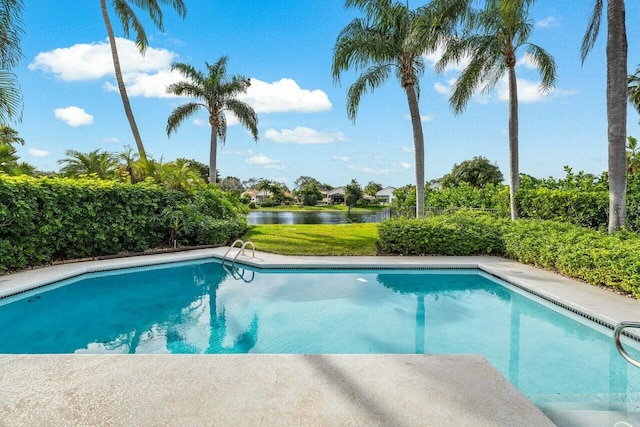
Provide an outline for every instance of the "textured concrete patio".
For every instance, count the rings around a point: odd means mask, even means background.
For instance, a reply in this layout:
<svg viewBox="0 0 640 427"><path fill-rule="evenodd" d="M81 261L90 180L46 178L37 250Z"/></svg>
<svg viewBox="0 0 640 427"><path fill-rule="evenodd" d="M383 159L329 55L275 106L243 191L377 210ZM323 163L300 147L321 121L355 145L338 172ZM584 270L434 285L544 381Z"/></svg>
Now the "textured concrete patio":
<svg viewBox="0 0 640 427"><path fill-rule="evenodd" d="M553 426L551 422L481 356L369 355L148 355L114 356L46 355L42 356L0 356L0 425L13 426L81 425L86 426L110 425L181 426L395 426Z"/></svg>
<svg viewBox="0 0 640 427"><path fill-rule="evenodd" d="M553 425L550 421L481 356L409 355L57 355L0 355L0 426L27 425L387 425L525 426ZM610 326L624 320L640 320L640 302L548 272L497 257L288 257L249 251L242 254L233 249L230 253L241 264L262 268L477 268ZM0 276L0 299L57 281L95 271L222 257L227 247L184 252L65 264ZM584 418L580 412L565 420L567 425Z"/></svg>

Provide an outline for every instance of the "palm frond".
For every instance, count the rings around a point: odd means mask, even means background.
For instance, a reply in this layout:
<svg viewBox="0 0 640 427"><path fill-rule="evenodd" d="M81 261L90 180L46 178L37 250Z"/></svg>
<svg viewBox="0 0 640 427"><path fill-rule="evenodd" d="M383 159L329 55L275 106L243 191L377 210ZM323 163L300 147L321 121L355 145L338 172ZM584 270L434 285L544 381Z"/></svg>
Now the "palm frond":
<svg viewBox="0 0 640 427"><path fill-rule="evenodd" d="M594 45L599 33L603 9L603 0L596 0L594 6L592 13L590 17L588 26L582 41L581 50L581 60L583 64Z"/></svg>
<svg viewBox="0 0 640 427"><path fill-rule="evenodd" d="M189 102L191 103L184 104L175 108L170 115L167 121L166 131L168 136L175 132L180 125L188 118L197 112L199 108L204 107L204 105L199 103L193 102Z"/></svg>
<svg viewBox="0 0 640 427"><path fill-rule="evenodd" d="M258 141L258 117L254 109L248 104L236 99L229 99L225 101L225 106L228 111L231 111L245 128L249 129L255 141Z"/></svg>
<svg viewBox="0 0 640 427"><path fill-rule="evenodd" d="M544 93L550 91L555 85L557 78L556 63L552 56L544 49L534 44L528 44L526 51L533 62L533 63L538 70L541 78L541 84L540 91Z"/></svg>
<svg viewBox="0 0 640 427"><path fill-rule="evenodd" d="M355 121L360 100L364 93L371 92L383 84L389 76L392 66L389 64L380 64L371 67L360 75L354 83L349 87L347 95L347 114L350 119L355 122Z"/></svg>

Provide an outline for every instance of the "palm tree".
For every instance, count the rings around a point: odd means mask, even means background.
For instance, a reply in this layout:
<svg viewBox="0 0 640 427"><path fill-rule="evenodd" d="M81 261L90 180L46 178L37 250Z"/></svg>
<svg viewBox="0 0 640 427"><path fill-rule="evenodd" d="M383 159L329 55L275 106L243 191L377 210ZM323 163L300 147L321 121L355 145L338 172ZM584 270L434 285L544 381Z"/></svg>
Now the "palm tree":
<svg viewBox="0 0 640 427"><path fill-rule="evenodd" d="M167 87L167 92L180 96L186 96L200 101L189 102L174 109L167 121L166 131L169 137L189 117L196 113L201 108L207 109L209 116L209 123L211 127L209 167L209 183L216 183L216 177L217 137L221 138L223 143L226 139L227 123L225 112L229 111L234 114L242 125L249 129L255 141L258 141L258 118L253 108L249 105L237 99L238 95L246 92L250 85L250 80L240 75L227 76L227 56L223 56L214 64L205 63L208 71L208 76L197 70L192 66L184 63L172 63L172 71L177 70L186 80L172 84Z"/></svg>
<svg viewBox="0 0 640 427"><path fill-rule="evenodd" d="M640 147L638 147L638 139L632 136L628 136L627 139L628 143L626 149L627 174L636 174L640 169Z"/></svg>
<svg viewBox="0 0 640 427"><path fill-rule="evenodd" d="M127 38L131 27L136 34L136 44L139 50L143 55L148 45L148 39L142 24L131 7L130 2L148 13L153 23L160 31L164 31L163 20L163 12L159 5L164 4L172 6L183 19L186 15L186 7L183 0L110 0L123 27L124 34ZM143 163L147 163L147 157L133 114L124 83L113 29L106 5L106 0L100 0L101 9L108 35L116 79L126 115L141 159Z"/></svg>
<svg viewBox="0 0 640 427"><path fill-rule="evenodd" d="M631 105L640 113L640 66L638 66L634 74L628 76L628 100Z"/></svg>
<svg viewBox="0 0 640 427"><path fill-rule="evenodd" d="M625 0L607 0L607 45L606 49L607 63L607 110L608 132L608 152L609 202L609 220L608 229L609 233L613 233L626 224L626 130L627 115L626 106L628 91L627 55L628 51L625 18ZM596 0L586 33L583 39L581 54L583 63L592 48L599 33L600 24L604 5L602 0Z"/></svg>
<svg viewBox="0 0 640 427"><path fill-rule="evenodd" d="M87 174L93 174L102 179L107 179L112 176L118 164L116 157L112 154L108 152L97 149L88 153L83 153L76 150L68 150L65 152L66 158L58 160L58 164L64 166L59 170L62 174L70 176L75 176Z"/></svg>
<svg viewBox="0 0 640 427"><path fill-rule="evenodd" d="M20 42L23 32L24 34L22 16L23 0L0 0L0 121L5 122L11 119L16 119L20 121L22 117L22 98L16 75L11 70L21 62L22 54Z"/></svg>
<svg viewBox="0 0 640 427"><path fill-rule="evenodd" d="M0 144L10 145L17 144L24 145L25 143L24 139L20 137L18 131L3 123L0 127Z"/></svg>
<svg viewBox="0 0 640 427"><path fill-rule="evenodd" d="M424 216L424 138L418 102L419 88L419 79L424 69L423 53L436 48L435 44L418 42L410 35L419 15L416 11L412 11L404 4L386 0L346 0L346 7L356 6L365 12L366 18L356 18L342 30L336 41L332 65L332 74L335 82L339 84L341 73L352 68L362 72L356 80L349 88L347 94L347 115L355 123L358 108L362 95L379 87L385 82L393 70L406 94L412 124L415 154L415 166L417 193L416 216Z"/></svg>
<svg viewBox="0 0 640 427"><path fill-rule="evenodd" d="M461 74L454 85L450 101L455 113L459 114L463 111L472 95L480 86L484 85L482 91L487 92L493 89L500 79L507 73L509 93L509 148L510 170L510 207L512 220L517 218L517 210L515 196L519 189L519 163L518 146L519 128L516 65L516 54L519 48L524 48L529 61L537 67L541 78L541 92L547 92L554 87L556 79L556 64L552 57L541 47L528 42L534 24L528 19L529 7L533 0L488 0L485 9L470 13L465 21L472 33L462 38L452 38L447 42L445 52L436 66L436 71L443 71L449 62L458 62L466 56L470 58L469 64Z"/></svg>
<svg viewBox="0 0 640 427"><path fill-rule="evenodd" d="M119 165L116 171L120 179L124 181L128 180L131 184L135 184L144 180L146 173L146 165L141 162L138 154L134 152L131 146L127 145L122 152L117 153L115 157L119 163Z"/></svg>

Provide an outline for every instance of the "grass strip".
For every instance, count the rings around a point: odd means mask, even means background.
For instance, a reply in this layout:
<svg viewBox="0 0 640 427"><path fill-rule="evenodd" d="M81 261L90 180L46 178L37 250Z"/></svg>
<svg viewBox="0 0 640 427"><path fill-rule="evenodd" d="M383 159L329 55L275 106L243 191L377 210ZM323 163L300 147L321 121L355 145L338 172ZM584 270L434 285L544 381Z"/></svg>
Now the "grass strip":
<svg viewBox="0 0 640 427"><path fill-rule="evenodd" d="M258 250L277 254L290 255L337 256L359 256L376 255L377 251L376 246L378 239L377 223L361 223L357 224L320 225L312 224L280 225L251 225L242 240L253 242Z"/></svg>

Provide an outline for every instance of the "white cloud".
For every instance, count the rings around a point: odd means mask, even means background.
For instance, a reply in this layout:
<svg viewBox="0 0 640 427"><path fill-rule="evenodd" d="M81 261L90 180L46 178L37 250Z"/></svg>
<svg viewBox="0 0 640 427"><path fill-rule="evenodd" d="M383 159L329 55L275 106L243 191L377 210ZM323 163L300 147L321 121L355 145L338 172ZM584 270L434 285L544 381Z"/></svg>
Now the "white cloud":
<svg viewBox="0 0 640 427"><path fill-rule="evenodd" d="M434 118L434 116L430 114L420 115L421 121L422 122L431 122ZM411 120L411 118L410 114L407 114L403 116L404 119Z"/></svg>
<svg viewBox="0 0 640 427"><path fill-rule="evenodd" d="M412 168L414 166L412 164L405 162L401 162L399 163L385 164L381 164L374 166L368 166L353 164L348 165L348 168L353 171L366 173L374 175L389 175L405 171Z"/></svg>
<svg viewBox="0 0 640 427"><path fill-rule="evenodd" d="M87 113L81 108L74 106L70 106L70 107L54 109L54 113L55 117L63 121L68 125L72 127L76 127L85 125L89 125L93 123L93 116Z"/></svg>
<svg viewBox="0 0 640 427"><path fill-rule="evenodd" d="M516 62L516 67L520 66L524 66L529 69L537 69L537 67L533 59L533 56L527 53L525 53L521 59Z"/></svg>
<svg viewBox="0 0 640 427"><path fill-rule="evenodd" d="M272 159L261 153L256 153L252 150L230 150L226 149L221 152L224 154L240 156L245 158L245 163L253 165L261 166L265 169L283 170L287 169L287 165L276 159Z"/></svg>
<svg viewBox="0 0 640 427"><path fill-rule="evenodd" d="M333 156L333 159L344 162L348 162L352 159L350 157L346 156Z"/></svg>
<svg viewBox="0 0 640 427"><path fill-rule="evenodd" d="M547 99L575 95L576 91L565 90L556 88L547 93L540 92L540 82L517 77L518 97L519 103L533 103L542 102ZM492 92L483 94L481 90L477 91L472 97L473 101L482 104L486 104L493 100L508 102L509 98L508 87L508 78L505 76L497 82L495 89ZM434 85L437 92L444 95L450 96L452 92L455 79L450 79L444 84L437 81ZM518 63L526 65L529 61L526 56Z"/></svg>
<svg viewBox="0 0 640 427"><path fill-rule="evenodd" d="M301 89L295 81L287 78L283 78L276 82L268 83L262 81L258 79L252 78L251 85L245 94L239 96L239 98L251 105L257 113L296 112L302 112L306 113L313 112L326 111L331 109L331 104L326 93L319 89L313 90Z"/></svg>
<svg viewBox="0 0 640 427"><path fill-rule="evenodd" d="M52 73L58 78L68 81L80 81L93 80L114 75L113 65L110 46L107 41L88 44L77 44L67 48L59 48L51 51L39 53L28 67L31 70L40 70ZM177 55L165 49L159 49L148 47L144 56L140 54L134 42L128 39L116 38L117 47L123 75L134 73L145 73L169 69L171 63Z"/></svg>
<svg viewBox="0 0 640 427"><path fill-rule="evenodd" d="M556 18L552 16L549 16L535 23L535 26L541 28L546 28L557 27L559 26L559 22Z"/></svg>
<svg viewBox="0 0 640 427"><path fill-rule="evenodd" d="M557 98L559 97L575 95L575 91L559 89L553 89L547 93L542 93L540 90L540 82L517 78L518 96L518 103L533 103L542 102L549 98ZM497 98L500 101L508 102L509 98L508 81L506 77L498 82L496 90Z"/></svg>
<svg viewBox="0 0 640 427"><path fill-rule="evenodd" d="M30 155L34 157L45 157L50 155L49 151L36 149L28 149L29 156Z"/></svg>
<svg viewBox="0 0 640 427"><path fill-rule="evenodd" d="M193 119L192 123L197 126L205 126L209 124L202 119L196 118L194 119Z"/></svg>
<svg viewBox="0 0 640 427"><path fill-rule="evenodd" d="M401 149L402 152L409 153L414 153L415 151L416 150L412 147L402 146Z"/></svg>
<svg viewBox="0 0 640 427"><path fill-rule="evenodd" d="M269 129L265 131L264 136L267 139L281 143L308 144L323 144L337 142L342 142L347 140L342 132L337 132L325 133L306 127L299 126L292 129L282 129L278 131L274 129Z"/></svg>
<svg viewBox="0 0 640 427"><path fill-rule="evenodd" d="M141 96L147 98L177 98L176 95L167 93L165 88L169 85L185 79L181 75L176 72L172 72L168 69L164 69L152 74L141 72L135 72L124 74L123 77L128 95L131 97ZM118 86L112 82L105 82L103 88L107 91L118 92Z"/></svg>
<svg viewBox="0 0 640 427"><path fill-rule="evenodd" d="M470 56L464 56L459 62L455 63L451 63L447 64L443 72L446 73L454 71L459 72L463 71L469 64L470 60ZM436 50L425 54L423 56L424 59L433 66L442 58L444 51L444 46L439 46Z"/></svg>
<svg viewBox="0 0 640 427"><path fill-rule="evenodd" d="M278 160L269 158L263 154L256 154L246 159L245 162L249 164L262 166L266 169L273 169L282 170L287 169L287 166Z"/></svg>
<svg viewBox="0 0 640 427"><path fill-rule="evenodd" d="M106 137L101 140L105 143L115 143L119 142L119 139L115 137Z"/></svg>

